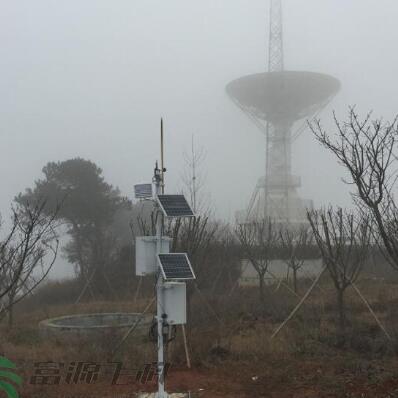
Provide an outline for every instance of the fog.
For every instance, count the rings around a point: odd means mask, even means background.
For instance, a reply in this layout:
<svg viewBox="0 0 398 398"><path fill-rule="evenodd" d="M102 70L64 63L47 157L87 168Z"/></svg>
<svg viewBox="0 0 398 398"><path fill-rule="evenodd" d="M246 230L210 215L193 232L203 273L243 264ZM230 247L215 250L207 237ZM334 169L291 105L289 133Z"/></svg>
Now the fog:
<svg viewBox="0 0 398 398"><path fill-rule="evenodd" d="M266 71L268 16L269 2L265 0L174 0L116 1L93 0L79 1L1 1L0 46L0 137L1 141L0 174L1 185L0 210L5 218L13 197L40 177L42 167L49 161L63 160L79 156L94 161L102 168L107 181L119 187L124 195L131 196L134 183L150 180L154 162L158 157L159 120L162 115L165 121L166 142L167 190L180 190L184 150L188 149L194 133L196 145L204 148L207 157L201 172L207 176L204 189L217 217L232 221L235 211L246 206L258 177L264 174L265 138L225 94L225 85L237 76ZM398 112L396 72L398 68L397 39L398 3L392 0L305 0L283 0L285 69L314 71L331 74L342 82L341 91L320 115L326 126L332 126L331 113L334 109L341 118L346 115L348 105L356 104L359 112L373 112L388 119ZM301 196L313 199L316 206L330 203L350 205L349 187L342 183L343 171L331 156L320 147L307 130L293 145L293 173L302 176Z"/></svg>

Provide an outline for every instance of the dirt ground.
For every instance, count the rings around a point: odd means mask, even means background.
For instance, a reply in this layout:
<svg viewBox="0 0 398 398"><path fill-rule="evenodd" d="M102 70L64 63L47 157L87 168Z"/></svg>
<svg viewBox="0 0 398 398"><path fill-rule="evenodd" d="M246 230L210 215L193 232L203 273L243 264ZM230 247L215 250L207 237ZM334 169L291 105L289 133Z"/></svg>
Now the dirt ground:
<svg viewBox="0 0 398 398"><path fill-rule="evenodd" d="M398 397L398 373L390 368L388 371L374 364L368 364L366 369L357 374L344 368L334 369L330 366L301 361L295 364L289 362L283 369L279 363L272 369L270 364L256 374L247 367L239 369L232 366L220 370L198 369L189 370L185 369L175 369L170 372L166 388L170 392L191 392L191 397L206 397L210 398L227 397L241 398L246 397L293 398L335 397L360 398L377 398ZM156 387L154 382L144 387L138 384L126 386L111 386L99 383L92 385L27 387L21 394L21 398L73 398L111 398L127 398L134 397L138 391L154 391Z"/></svg>
<svg viewBox="0 0 398 398"><path fill-rule="evenodd" d="M281 398L398 398L397 315L388 315L386 308L396 308L398 291L395 284L371 295L372 303L382 321L394 335L391 341L387 340L364 305L358 301L349 301L351 327L346 346L338 348L333 340L334 332L332 328L335 311L323 286L324 301L309 302L302 311L277 338L271 341L270 336L282 318L276 320L271 317L249 317L246 310L245 315L220 326L215 320L210 327L206 317L202 327L192 327L190 336L192 360L192 369L187 369L181 335L176 339L170 352L171 367L166 380L167 392L190 392L192 397L216 398L223 397L239 398L254 397ZM67 374L70 366L86 361L104 364L109 362L109 348L115 340L113 336L90 345L86 342L49 340L40 335L37 326L41 319L66 314L131 310L131 303L118 303L99 302L80 306L56 306L34 311L25 311L16 318L17 327L8 332L6 328L0 328L0 355L5 356L17 364L17 371L23 379L23 385L19 388L20 398L134 398L138 392L151 392L156 390L156 376L144 383L135 377L139 364L148 364L155 359L156 351L152 342L138 344L133 338L116 361L122 361L125 372L134 376L125 378L124 382L112 385L113 370L109 370L95 382L81 379L67 383L64 376L56 385L41 382L32 383L32 377L39 375L37 362L52 361L64 364L63 375ZM214 349L215 342L220 345Z"/></svg>
<svg viewBox="0 0 398 398"><path fill-rule="evenodd" d="M333 358L326 358L322 361L311 359L293 361L289 359L254 365L250 363L235 364L227 362L213 368L171 368L166 383L168 392L190 392L192 397L204 397L208 398L231 397L237 398L250 397L285 398L319 398L323 397L356 398L387 398L398 397L398 362L394 360L386 361L352 361L342 356ZM75 385L60 384L56 386L50 385L35 386L26 383L21 390L21 398L130 398L135 397L137 392L150 392L156 390L156 379L143 385L138 382L132 384L120 386L113 386L108 382L102 382L91 384L79 383Z"/></svg>

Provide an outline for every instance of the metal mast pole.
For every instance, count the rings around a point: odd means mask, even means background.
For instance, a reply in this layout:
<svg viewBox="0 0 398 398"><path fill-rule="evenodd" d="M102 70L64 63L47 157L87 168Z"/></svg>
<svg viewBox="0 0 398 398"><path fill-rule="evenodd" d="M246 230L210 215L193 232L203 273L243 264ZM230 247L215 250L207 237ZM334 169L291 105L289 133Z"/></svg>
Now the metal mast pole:
<svg viewBox="0 0 398 398"><path fill-rule="evenodd" d="M164 194L164 174L165 170L164 165L164 146L163 127L163 118L161 118L160 131L161 135L160 140L161 138L161 144L160 148L161 154L161 193Z"/></svg>
<svg viewBox="0 0 398 398"><path fill-rule="evenodd" d="M162 303L163 295L163 279L159 268L157 276L157 283L156 287L157 299L157 337L158 359L157 365L158 383L158 393L157 398L162 398L166 397L164 386L164 353L163 330L163 301ZM161 212L158 210L156 225L156 253L161 254L162 225ZM155 192L157 197L162 191L161 172L156 162L154 174Z"/></svg>
<svg viewBox="0 0 398 398"><path fill-rule="evenodd" d="M165 391L165 383L164 370L165 366L164 361L163 320L164 307L163 300L163 278L159 268L158 272L156 289L157 295L157 336L158 358L157 368L158 378L158 391L157 398L165 398L169 395ZM156 197L164 192L164 174L165 170L164 166L163 149L163 119L161 119L161 170L158 167L157 161L154 172L155 193ZM156 222L156 254L160 254L162 246L162 214L158 210Z"/></svg>

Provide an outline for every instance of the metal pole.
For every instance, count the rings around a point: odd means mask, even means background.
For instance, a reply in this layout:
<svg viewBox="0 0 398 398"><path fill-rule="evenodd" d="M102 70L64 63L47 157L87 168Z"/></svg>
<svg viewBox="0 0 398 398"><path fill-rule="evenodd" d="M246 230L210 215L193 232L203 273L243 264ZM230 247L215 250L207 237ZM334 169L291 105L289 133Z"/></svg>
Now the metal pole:
<svg viewBox="0 0 398 398"><path fill-rule="evenodd" d="M158 393L157 398L163 398L167 397L164 387L164 353L163 330L163 279L161 273L158 271L157 282L157 336L158 358L157 368L158 378ZM162 224L160 211L157 215L156 230L156 252L158 255L161 251L161 234ZM156 198L160 194L162 189L161 184L161 172L156 164L154 179L155 183Z"/></svg>
<svg viewBox="0 0 398 398"><path fill-rule="evenodd" d="M163 301L163 279L161 273L158 271L157 288L157 332L158 354L158 362L157 366L158 374L158 393L157 398L165 398L169 395L165 392L164 367L165 367L164 360L163 322L163 310L164 306ZM156 197L160 194L164 194L164 160L163 137L163 119L161 119L160 140L161 138L161 163L159 171L157 164L155 170L155 185ZM157 255L161 253L162 236L161 237L162 229L162 220L161 213L158 212L156 223L156 235L157 239L156 248Z"/></svg>
<svg viewBox="0 0 398 398"><path fill-rule="evenodd" d="M165 170L164 165L164 150L163 131L163 118L161 118L161 158L161 193L164 194L164 174Z"/></svg>

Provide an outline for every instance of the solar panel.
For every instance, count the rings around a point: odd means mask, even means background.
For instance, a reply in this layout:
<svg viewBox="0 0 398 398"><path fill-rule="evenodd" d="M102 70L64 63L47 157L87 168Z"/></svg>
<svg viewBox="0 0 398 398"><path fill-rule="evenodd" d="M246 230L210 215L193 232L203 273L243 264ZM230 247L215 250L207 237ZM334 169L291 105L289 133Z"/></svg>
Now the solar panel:
<svg viewBox="0 0 398 398"><path fill-rule="evenodd" d="M158 195L157 198L162 210L167 217L193 217L194 213L183 195Z"/></svg>
<svg viewBox="0 0 398 398"><path fill-rule="evenodd" d="M196 278L193 271L190 263L186 253L170 253L166 254L158 254L158 258L163 277L166 280L188 280Z"/></svg>
<svg viewBox="0 0 398 398"><path fill-rule="evenodd" d="M152 196L152 184L139 184L134 186L135 196L138 199L144 199L151 198Z"/></svg>

